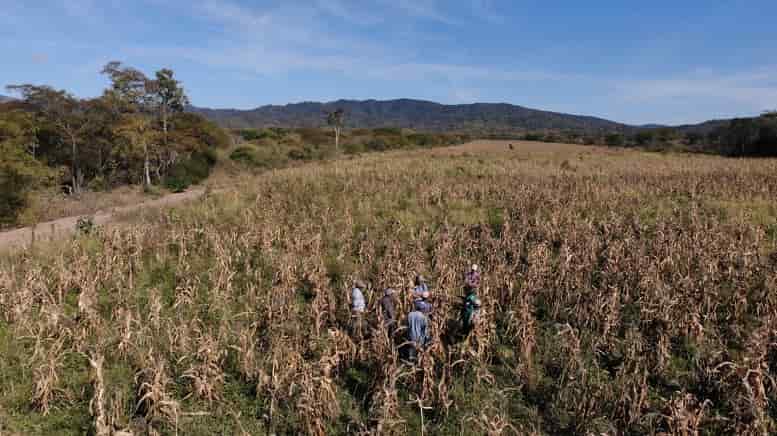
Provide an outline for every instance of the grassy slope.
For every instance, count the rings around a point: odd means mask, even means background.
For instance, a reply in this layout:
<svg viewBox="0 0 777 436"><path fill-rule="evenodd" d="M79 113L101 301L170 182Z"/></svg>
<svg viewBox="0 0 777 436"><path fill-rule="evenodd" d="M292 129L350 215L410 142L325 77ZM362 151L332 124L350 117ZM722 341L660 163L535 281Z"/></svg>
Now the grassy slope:
<svg viewBox="0 0 777 436"><path fill-rule="evenodd" d="M15 434L81 434L94 424L89 401L102 389L105 422L116 428L151 426L163 433L197 434L278 432L343 433L364 430L401 434L420 431L419 404L428 407L422 423L429 434L493 433L678 432L698 425L707 432L774 431L777 414L767 401L777 400L769 378L777 375L775 271L775 162L664 155L547 144L526 144L509 153L504 143L483 143L462 148L374 155L271 172L255 178L250 187L210 197L190 207L151 214L132 227L87 237L55 250L3 259L0 277L0 432ZM389 343L380 337L356 343L348 336L347 285L357 275L375 284L405 289L419 271L430 277L435 292L434 344L416 369L399 364ZM461 284L460 273L472 261L483 265L485 313L476 337L452 344L447 338ZM88 361L104 358L102 379ZM410 302L402 297L400 313L406 313Z"/></svg>

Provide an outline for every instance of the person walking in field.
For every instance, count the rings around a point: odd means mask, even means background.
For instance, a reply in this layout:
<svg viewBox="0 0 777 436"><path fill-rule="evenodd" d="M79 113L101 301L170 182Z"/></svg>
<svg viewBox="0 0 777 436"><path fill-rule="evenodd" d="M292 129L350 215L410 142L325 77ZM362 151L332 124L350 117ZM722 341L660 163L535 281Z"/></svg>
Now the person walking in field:
<svg viewBox="0 0 777 436"><path fill-rule="evenodd" d="M431 311L431 305L428 301L431 295L425 278L421 275L417 275L414 282L415 285L412 291L413 304L416 309L422 308L421 312L428 313Z"/></svg>
<svg viewBox="0 0 777 436"><path fill-rule="evenodd" d="M478 264L472 264L469 271L465 275L465 292L470 293L468 292L472 291L476 292L480 286L481 279Z"/></svg>
<svg viewBox="0 0 777 436"><path fill-rule="evenodd" d="M356 280L353 287L351 291L351 306L353 314L363 314L366 309L366 302L363 291L366 287L364 283L360 280Z"/></svg>
<svg viewBox="0 0 777 436"><path fill-rule="evenodd" d="M467 295L463 297L462 306L460 316L460 323L462 327L462 332L465 336L470 334L474 328L478 320L481 306L481 302L476 293L476 288L469 287L467 291Z"/></svg>
<svg viewBox="0 0 777 436"><path fill-rule="evenodd" d="M414 306L414 310L426 314L430 314L432 310L432 305L429 301L430 293L428 292L424 292L417 298L413 302Z"/></svg>
<svg viewBox="0 0 777 436"><path fill-rule="evenodd" d="M387 331L392 333L396 325L396 311L394 298L395 290L391 288L387 288L384 292L384 296L380 299L381 315L382 313L383 324Z"/></svg>
<svg viewBox="0 0 777 436"><path fill-rule="evenodd" d="M417 275L414 282L414 287L412 292L414 299L423 298L423 295L429 293L429 288L424 277L421 275Z"/></svg>
<svg viewBox="0 0 777 436"><path fill-rule="evenodd" d="M363 336L364 328L364 314L366 310L366 300L364 296L364 290L367 286L360 280L356 280L351 291L351 310L352 332L356 338L360 338Z"/></svg>
<svg viewBox="0 0 777 436"><path fill-rule="evenodd" d="M425 348L429 343L431 339L429 331L429 320L426 314L418 310L413 310L408 316L408 339L411 344L408 350L408 357L413 362L416 358L417 350Z"/></svg>
<svg viewBox="0 0 777 436"><path fill-rule="evenodd" d="M481 302L477 294L481 281L478 264L473 264L465 275L465 295L463 299L460 315L460 322L463 334L468 335L474 329L480 312Z"/></svg>

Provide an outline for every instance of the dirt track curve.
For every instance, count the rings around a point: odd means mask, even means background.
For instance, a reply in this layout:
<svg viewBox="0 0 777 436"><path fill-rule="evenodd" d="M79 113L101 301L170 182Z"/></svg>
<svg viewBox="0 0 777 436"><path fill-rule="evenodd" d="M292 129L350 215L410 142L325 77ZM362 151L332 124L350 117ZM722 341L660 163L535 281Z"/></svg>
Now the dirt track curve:
<svg viewBox="0 0 777 436"><path fill-rule="evenodd" d="M75 232L77 222L81 217L90 215L79 215L59 219L39 224L33 227L27 227L8 231L0 232L0 251L5 251L9 249L17 249L27 247L34 241L47 241L58 240L71 235ZM96 225L105 225L115 221L118 216L142 209L157 208L175 205L185 201L198 198L204 194L205 189L199 188L180 193L170 194L157 199L127 206L113 208L109 210L99 211L91 215Z"/></svg>

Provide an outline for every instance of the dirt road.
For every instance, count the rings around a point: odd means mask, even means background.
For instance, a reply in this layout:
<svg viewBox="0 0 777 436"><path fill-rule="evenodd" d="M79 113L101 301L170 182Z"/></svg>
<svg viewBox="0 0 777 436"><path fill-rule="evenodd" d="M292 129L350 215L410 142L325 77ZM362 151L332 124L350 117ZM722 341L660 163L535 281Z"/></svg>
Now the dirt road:
<svg viewBox="0 0 777 436"><path fill-rule="evenodd" d="M27 227L0 233L0 251L15 248L21 248L29 246L32 241L46 241L57 240L71 235L75 232L77 221L85 215L78 215L38 224L34 227ZM157 208L175 205L185 201L198 198L204 194L204 189L200 188L180 193L170 194L157 199L133 205L114 208L110 210L97 212L93 216L94 223L98 225L105 225L115 221L118 216L142 209Z"/></svg>

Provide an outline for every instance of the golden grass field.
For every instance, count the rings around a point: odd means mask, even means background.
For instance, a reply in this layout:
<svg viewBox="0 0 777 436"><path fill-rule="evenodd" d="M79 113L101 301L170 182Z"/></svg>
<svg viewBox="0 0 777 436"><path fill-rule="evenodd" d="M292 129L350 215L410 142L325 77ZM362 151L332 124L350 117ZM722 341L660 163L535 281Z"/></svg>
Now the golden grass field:
<svg viewBox="0 0 777 436"><path fill-rule="evenodd" d="M771 434L777 426L777 159L742 159L513 141L479 141L457 147L364 155L262 173L180 207L133 213L94 233L5 255L0 262L0 434L441 434ZM418 272L428 277L433 293L432 345L420 354L418 365L406 365L397 355L402 333L394 337L377 328L366 339L351 335L347 292L356 277L370 282L368 319L377 326L376 303L384 287L397 287L400 323L410 309L409 287ZM483 314L473 334L461 341L454 334L463 272L472 261L481 265Z"/></svg>

